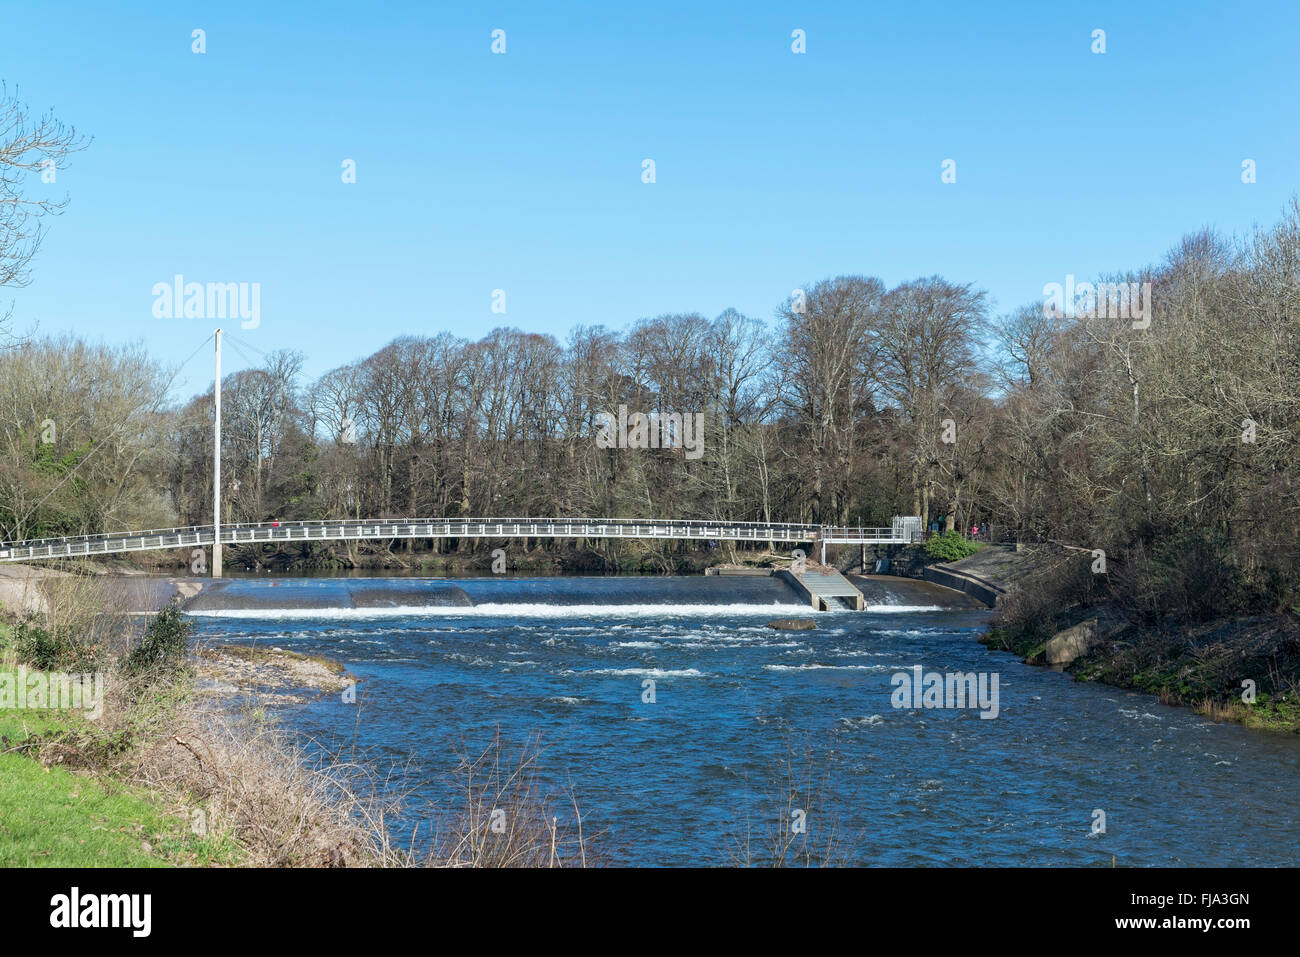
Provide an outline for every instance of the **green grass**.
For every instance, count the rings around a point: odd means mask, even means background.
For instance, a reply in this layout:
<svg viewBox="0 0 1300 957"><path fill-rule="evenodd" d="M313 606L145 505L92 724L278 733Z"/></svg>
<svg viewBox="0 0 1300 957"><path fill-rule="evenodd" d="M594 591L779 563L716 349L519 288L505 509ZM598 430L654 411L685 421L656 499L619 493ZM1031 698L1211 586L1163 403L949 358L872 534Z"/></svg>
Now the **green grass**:
<svg viewBox="0 0 1300 957"><path fill-rule="evenodd" d="M925 542L924 549L927 555L933 560L941 562L955 562L971 556L985 547L987 543L980 543L965 538L961 533L954 530L950 530L941 535L935 535Z"/></svg>
<svg viewBox="0 0 1300 957"><path fill-rule="evenodd" d="M54 765L47 768L32 756L36 749L9 750L25 744L37 744L62 734L95 733L94 726L80 715L68 712L0 709L0 827L0 866L132 867L195 866L238 863L239 851L230 842L198 837L191 830L189 819L159 806L144 791L120 785L112 779Z"/></svg>
<svg viewBox="0 0 1300 957"><path fill-rule="evenodd" d="M978 639L980 643L992 649L1010 652L1025 659L1042 650L1046 643L1038 636L1027 631L1019 625L1009 625L1007 626L990 628L985 634Z"/></svg>
<svg viewBox="0 0 1300 957"><path fill-rule="evenodd" d="M1262 693L1254 704L1234 703L1234 709L1236 713L1235 720L1249 728L1295 734L1300 732L1300 701L1293 698L1281 700Z"/></svg>

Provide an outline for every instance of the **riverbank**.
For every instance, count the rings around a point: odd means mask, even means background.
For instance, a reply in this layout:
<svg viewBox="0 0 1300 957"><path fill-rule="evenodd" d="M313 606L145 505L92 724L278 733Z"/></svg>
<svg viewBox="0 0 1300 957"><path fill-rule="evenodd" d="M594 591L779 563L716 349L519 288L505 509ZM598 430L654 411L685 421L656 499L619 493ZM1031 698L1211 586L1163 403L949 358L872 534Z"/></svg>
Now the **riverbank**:
<svg viewBox="0 0 1300 957"><path fill-rule="evenodd" d="M1094 573L1092 552L1056 545L991 548L946 568L987 580L1002 590L990 631L980 640L989 648L1015 654L1025 662L1065 672L1078 681L1092 681L1151 695L1163 704L1185 706L1216 721L1232 721L1253 729L1300 735L1300 618L1293 614L1224 615L1205 621L1180 620L1170 615L1158 622L1143 621L1109 591L1105 576Z"/></svg>
<svg viewBox="0 0 1300 957"><path fill-rule="evenodd" d="M299 743L298 735L280 730L277 709L349 687L353 679L334 661L273 648L191 646L189 621L171 610L157 616L111 651L71 633L51 642L42 616L0 623L0 866L370 866L387 861L382 834L371 827L376 812L365 781L349 763L336 763ZM79 695L55 698L54 687L69 674Z"/></svg>
<svg viewBox="0 0 1300 957"><path fill-rule="evenodd" d="M86 734L82 719L73 713L0 711L0 867L147 867L227 865L241 863L240 851L220 840L210 841L194 832L187 817L155 794L118 776L94 775L60 764L66 743Z"/></svg>
<svg viewBox="0 0 1300 957"><path fill-rule="evenodd" d="M127 560L118 559L106 562L78 560L61 563L60 569L40 565L0 564L0 615L7 614L16 618L26 615L58 616L64 606L75 606L80 610L109 615L147 615L155 613L175 598L188 601L200 592L209 580L195 575L175 576L155 574Z"/></svg>
<svg viewBox="0 0 1300 957"><path fill-rule="evenodd" d="M241 862L240 849L217 835L195 832L185 810L121 769L106 769L127 747L131 732L105 720L103 699L96 708L83 699L80 707L55 707L53 701L34 697L34 687L43 687L48 672L19 663L13 648L14 628L0 620L0 682L5 682L0 718L0 866L103 867L208 866Z"/></svg>

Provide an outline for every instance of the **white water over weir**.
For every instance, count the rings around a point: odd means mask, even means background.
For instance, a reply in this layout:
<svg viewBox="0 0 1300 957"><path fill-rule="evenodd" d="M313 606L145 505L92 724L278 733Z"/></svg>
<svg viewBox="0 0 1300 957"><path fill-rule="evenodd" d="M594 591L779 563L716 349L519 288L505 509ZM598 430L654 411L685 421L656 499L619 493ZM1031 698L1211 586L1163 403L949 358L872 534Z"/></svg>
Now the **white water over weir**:
<svg viewBox="0 0 1300 957"><path fill-rule="evenodd" d="M630 538L822 544L837 544L905 544L912 540L912 528L896 521L893 527L873 528L784 523L728 522L686 520L575 518L436 518L424 519L328 520L223 524L219 526L220 544L229 546L247 543L376 539L475 538ZM0 544L0 562L28 561L214 545L214 525L201 525L167 529L111 533L36 540Z"/></svg>

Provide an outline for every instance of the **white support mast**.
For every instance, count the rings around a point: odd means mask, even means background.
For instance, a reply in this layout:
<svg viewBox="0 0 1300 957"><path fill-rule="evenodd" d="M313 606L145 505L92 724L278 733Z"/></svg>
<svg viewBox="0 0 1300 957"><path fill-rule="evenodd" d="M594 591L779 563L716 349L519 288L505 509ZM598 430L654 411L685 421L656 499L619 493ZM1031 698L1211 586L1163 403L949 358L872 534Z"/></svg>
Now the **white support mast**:
<svg viewBox="0 0 1300 957"><path fill-rule="evenodd" d="M220 494L221 480L221 345L222 329L218 328L214 331L215 343L214 408L215 409L214 432L214 480L213 491L214 537L211 576L219 579L222 575L221 526L220 515L221 498Z"/></svg>

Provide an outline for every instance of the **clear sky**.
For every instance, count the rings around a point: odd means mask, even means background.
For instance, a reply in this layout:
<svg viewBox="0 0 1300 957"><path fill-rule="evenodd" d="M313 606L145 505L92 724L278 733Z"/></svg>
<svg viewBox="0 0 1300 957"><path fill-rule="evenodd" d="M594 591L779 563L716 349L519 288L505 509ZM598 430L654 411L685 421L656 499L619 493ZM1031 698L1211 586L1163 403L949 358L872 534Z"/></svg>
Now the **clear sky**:
<svg viewBox="0 0 1300 957"><path fill-rule="evenodd" d="M474 339L497 324L563 336L578 322L624 328L637 318L674 311L716 315L728 306L766 319L795 286L845 272L877 275L888 284L932 273L987 289L1000 312L1041 298L1043 284L1158 261L1181 234L1208 224L1231 234L1275 221L1300 180L1300 11L1295 2L768 3L516 4L283 3L97 3L6 3L0 35L0 76L35 109L49 107L95 140L47 190L72 197L68 211L53 221L28 288L11 291L18 326L115 342L142 341L167 362L185 359L217 324L208 319L154 318L152 286L182 273L188 281L261 283L260 327L234 333L261 350L301 348L312 376L374 351L399 334L449 331ZM206 387L211 372L197 359L177 385L186 394ZM1256 160L1257 183L1241 183L1243 159ZM206 54L192 53L192 30L206 30ZM506 54L491 53L493 29L505 30ZM492 290L505 289L506 314L492 313ZM343 160L356 160L356 183L341 182ZM956 183L941 182L943 160L956 160ZM793 30L806 31L806 54L792 53ZM1105 29L1106 53L1092 53L1094 29ZM641 182L645 158L655 160L656 183Z"/></svg>

